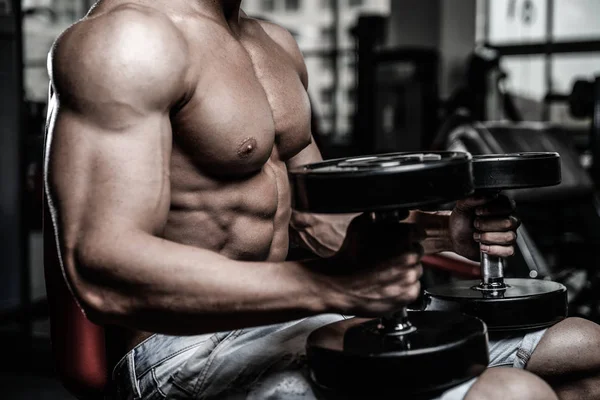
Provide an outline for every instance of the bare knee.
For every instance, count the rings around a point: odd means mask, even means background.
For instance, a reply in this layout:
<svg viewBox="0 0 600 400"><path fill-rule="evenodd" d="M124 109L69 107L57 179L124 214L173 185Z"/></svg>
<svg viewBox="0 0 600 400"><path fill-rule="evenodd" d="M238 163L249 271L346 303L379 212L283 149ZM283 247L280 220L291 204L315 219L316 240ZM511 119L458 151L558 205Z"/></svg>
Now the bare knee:
<svg viewBox="0 0 600 400"><path fill-rule="evenodd" d="M533 353L527 365L527 370L546 378L558 377L562 375L587 374L600 369L600 326L590 321L579 318L568 318L548 329Z"/></svg>
<svg viewBox="0 0 600 400"><path fill-rule="evenodd" d="M522 370L510 368L490 368L481 375L466 395L465 400L502 400L509 399L532 400L558 400L557 396L550 386L543 380L532 373Z"/></svg>

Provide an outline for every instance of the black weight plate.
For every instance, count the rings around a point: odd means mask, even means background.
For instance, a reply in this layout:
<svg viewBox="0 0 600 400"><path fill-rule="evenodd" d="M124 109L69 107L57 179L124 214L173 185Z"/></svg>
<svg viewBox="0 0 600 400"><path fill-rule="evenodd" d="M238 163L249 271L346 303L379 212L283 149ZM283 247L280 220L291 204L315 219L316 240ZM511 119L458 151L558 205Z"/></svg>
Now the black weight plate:
<svg viewBox="0 0 600 400"><path fill-rule="evenodd" d="M351 319L327 325L311 333L307 341L307 355L311 376L316 385L327 393L340 395L344 398L378 399L383 398L412 398L423 395L433 396L481 374L489 363L486 325L480 320L460 313L409 311L409 319L416 328L414 332L403 336L393 337L380 334L377 328L380 320Z"/></svg>
<svg viewBox="0 0 600 400"><path fill-rule="evenodd" d="M466 197L473 192L471 158L470 153L454 152L431 152L429 153L395 153L383 155L338 159L311 164L290 170L289 175L294 194L293 207L298 210L319 213L346 213L420 207L447 202Z"/></svg>
<svg viewBox="0 0 600 400"><path fill-rule="evenodd" d="M498 190L541 187L557 185L561 183L561 172L560 157L558 153L548 152L531 152L527 153L501 154L478 155L473 157L473 183L476 190L488 189L493 190Z"/></svg>
<svg viewBox="0 0 600 400"><path fill-rule="evenodd" d="M566 287L559 283L549 281L530 279L504 279L508 287L500 296L489 297L489 292L475 289L481 281L473 280L460 281L449 284L433 287L425 290L425 309L433 311L459 311L479 318L485 322L490 331L508 331L537 329L553 325L567 317L567 292Z"/></svg>

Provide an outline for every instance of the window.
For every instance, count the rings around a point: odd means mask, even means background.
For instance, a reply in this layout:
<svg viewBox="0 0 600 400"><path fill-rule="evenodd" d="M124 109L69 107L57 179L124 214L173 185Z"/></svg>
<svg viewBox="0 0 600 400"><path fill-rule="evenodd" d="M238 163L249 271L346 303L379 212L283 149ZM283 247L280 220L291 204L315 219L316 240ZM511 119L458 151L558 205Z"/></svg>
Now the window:
<svg viewBox="0 0 600 400"><path fill-rule="evenodd" d="M333 99L334 95L333 88L329 87L325 87L320 90L320 94L321 102L325 104L329 104L333 103Z"/></svg>
<svg viewBox="0 0 600 400"><path fill-rule="evenodd" d="M600 36L600 27L598 23L598 17L600 10L600 3L596 0L581 0L575 1L555 0L553 12L553 36L555 40L579 40L587 38L595 38Z"/></svg>
<svg viewBox="0 0 600 400"><path fill-rule="evenodd" d="M300 7L301 0L285 0L285 9L289 11L297 11Z"/></svg>
<svg viewBox="0 0 600 400"><path fill-rule="evenodd" d="M266 11L269 12L274 11L275 7L275 0L262 0L262 4L261 5L262 11Z"/></svg>
<svg viewBox="0 0 600 400"><path fill-rule="evenodd" d="M350 7L362 6L363 5L363 1L361 0L348 0L348 3Z"/></svg>
<svg viewBox="0 0 600 400"><path fill-rule="evenodd" d="M333 61L331 57L323 56L325 57L320 58L320 62L321 68L328 71L329 72L333 71Z"/></svg>
<svg viewBox="0 0 600 400"><path fill-rule="evenodd" d="M331 25L326 27L322 27L321 29L321 33L320 35L324 44L332 44L334 40L334 29Z"/></svg>
<svg viewBox="0 0 600 400"><path fill-rule="evenodd" d="M487 22L489 25L489 35L488 40L492 43L499 43L503 44L509 42L536 42L545 40L546 24L547 0L497 0L495 1L488 1Z"/></svg>

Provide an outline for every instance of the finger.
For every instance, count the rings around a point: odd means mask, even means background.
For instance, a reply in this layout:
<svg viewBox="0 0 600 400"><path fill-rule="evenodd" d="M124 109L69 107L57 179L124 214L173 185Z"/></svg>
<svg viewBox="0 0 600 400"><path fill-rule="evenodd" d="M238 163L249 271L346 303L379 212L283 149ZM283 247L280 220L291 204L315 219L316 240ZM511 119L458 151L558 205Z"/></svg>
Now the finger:
<svg viewBox="0 0 600 400"><path fill-rule="evenodd" d="M515 243L517 236L516 232L512 231L508 231L506 232L483 232L485 233L476 232L473 236L474 240L482 244L493 245L510 245Z"/></svg>
<svg viewBox="0 0 600 400"><path fill-rule="evenodd" d="M420 265L420 255L417 253L411 253L390 259L380 265L377 269L384 271L388 271L386 275L379 275L384 279L388 279L394 281L402 280L404 276L407 272L416 268Z"/></svg>
<svg viewBox="0 0 600 400"><path fill-rule="evenodd" d="M508 200L504 201L493 202L476 208L475 211L476 216L481 217L504 216L510 215L514 212L515 208L515 201L506 199Z"/></svg>
<svg viewBox="0 0 600 400"><path fill-rule="evenodd" d="M375 271L372 272L376 274L376 279L383 285L389 284L406 286L407 285L413 284L423 276L423 268L420 263L417 263L410 265L401 261L386 266L382 266Z"/></svg>
<svg viewBox="0 0 600 400"><path fill-rule="evenodd" d="M419 281L407 286L400 284L394 284L384 287L380 292L383 297L388 298L391 303L396 306L403 306L410 303L414 302L419 296L421 291L421 285Z"/></svg>
<svg viewBox="0 0 600 400"><path fill-rule="evenodd" d="M397 283L407 286L413 285L421 279L423 272L422 264L418 264L408 269L403 269L401 272L400 278Z"/></svg>
<svg viewBox="0 0 600 400"><path fill-rule="evenodd" d="M514 246L510 246L488 245L484 244L479 247L483 253L488 254L493 256L504 257L508 257L513 256L515 251Z"/></svg>
<svg viewBox="0 0 600 400"><path fill-rule="evenodd" d="M393 274L386 274L386 279L382 279L382 275L379 276L379 286L384 290L383 288L389 288L389 290L393 290L393 288L397 288L399 290L406 290L412 286L420 282L423 272L423 268L419 264L419 266L412 268L408 270L403 269L399 271L397 270L395 275Z"/></svg>
<svg viewBox="0 0 600 400"><path fill-rule="evenodd" d="M394 250L394 253L390 253L386 258L384 253L378 255L382 257L381 261L387 259L384 265L401 266L408 268L412 267L419 263L424 253L424 248L418 243L414 243L410 245L410 249L403 249L397 246Z"/></svg>
<svg viewBox="0 0 600 400"><path fill-rule="evenodd" d="M495 200L498 196L497 192L496 194L482 195L477 195L473 196L457 201L456 208L463 211L467 211L472 209L478 207L482 206Z"/></svg>
<svg viewBox="0 0 600 400"><path fill-rule="evenodd" d="M405 289L404 293L403 291L403 296L401 296L402 300L406 302L407 303L411 303L418 299L419 296L421 291L421 287L420 282L417 281L416 283Z"/></svg>
<svg viewBox="0 0 600 400"><path fill-rule="evenodd" d="M507 218L476 218L474 221L474 227L478 230L482 232L498 232L513 231L517 230L520 225L520 220L516 217L511 215Z"/></svg>

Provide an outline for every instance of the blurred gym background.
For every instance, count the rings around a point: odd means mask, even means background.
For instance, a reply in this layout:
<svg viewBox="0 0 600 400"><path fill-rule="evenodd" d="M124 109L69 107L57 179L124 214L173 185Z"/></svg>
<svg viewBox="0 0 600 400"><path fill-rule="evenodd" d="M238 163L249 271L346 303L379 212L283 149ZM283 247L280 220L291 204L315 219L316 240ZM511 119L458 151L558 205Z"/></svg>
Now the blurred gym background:
<svg viewBox="0 0 600 400"><path fill-rule="evenodd" d="M452 148L474 152L558 151L563 159L563 183L558 187L515 194L524 226L520 235L518 255L510 262L510 275L562 281L569 289L570 313L600 322L599 256L600 218L596 186L600 183L600 4L594 0L263 0L244 0L242 6L249 15L277 22L292 32L303 51L309 73L309 93L313 107L313 133L326 158L358 154ZM93 0L0 0L0 348L3 356L0 365L0 385L3 399L71 399L56 378L52 363L43 265L41 224L43 136L48 88L46 57L56 36L92 8ZM425 275L425 284L468 274L464 271L438 270Z"/></svg>

